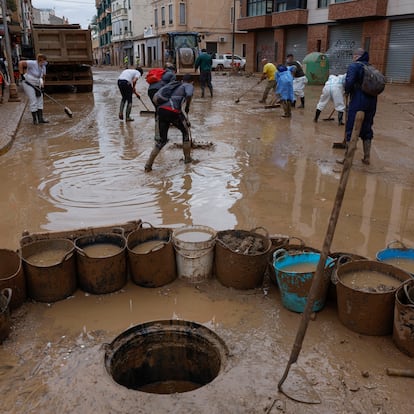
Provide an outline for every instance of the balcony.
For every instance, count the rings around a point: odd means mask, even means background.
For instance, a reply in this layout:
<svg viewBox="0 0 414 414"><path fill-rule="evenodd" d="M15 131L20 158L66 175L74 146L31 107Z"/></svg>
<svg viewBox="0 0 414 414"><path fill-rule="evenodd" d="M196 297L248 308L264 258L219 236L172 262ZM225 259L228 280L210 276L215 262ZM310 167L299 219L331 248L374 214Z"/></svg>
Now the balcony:
<svg viewBox="0 0 414 414"><path fill-rule="evenodd" d="M308 9L296 9L294 10L289 10L280 12L276 12L272 14L272 26L275 27L291 26L302 25L306 25L308 21Z"/></svg>
<svg viewBox="0 0 414 414"><path fill-rule="evenodd" d="M272 17L269 13L265 15L245 17L237 19L237 30L243 30L247 31L248 30L272 28Z"/></svg>
<svg viewBox="0 0 414 414"><path fill-rule="evenodd" d="M128 10L125 8L118 8L111 13L112 17L112 20L117 19L115 20L128 19Z"/></svg>
<svg viewBox="0 0 414 414"><path fill-rule="evenodd" d="M329 5L329 9L328 20L344 20L366 18L373 18L384 17L386 16L388 0L353 0L345 2L332 4Z"/></svg>

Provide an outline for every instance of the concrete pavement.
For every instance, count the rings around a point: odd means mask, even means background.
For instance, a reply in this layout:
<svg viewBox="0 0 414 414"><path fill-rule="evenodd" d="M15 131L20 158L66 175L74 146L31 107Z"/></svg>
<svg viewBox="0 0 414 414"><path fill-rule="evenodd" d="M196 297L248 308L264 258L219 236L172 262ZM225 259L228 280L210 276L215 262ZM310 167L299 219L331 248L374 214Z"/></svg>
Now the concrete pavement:
<svg viewBox="0 0 414 414"><path fill-rule="evenodd" d="M27 99L21 87L18 87L18 95L21 101L17 102L9 102L9 90L7 87L4 92L3 102L0 106L0 155L6 153L10 148L12 144L18 127L27 103Z"/></svg>

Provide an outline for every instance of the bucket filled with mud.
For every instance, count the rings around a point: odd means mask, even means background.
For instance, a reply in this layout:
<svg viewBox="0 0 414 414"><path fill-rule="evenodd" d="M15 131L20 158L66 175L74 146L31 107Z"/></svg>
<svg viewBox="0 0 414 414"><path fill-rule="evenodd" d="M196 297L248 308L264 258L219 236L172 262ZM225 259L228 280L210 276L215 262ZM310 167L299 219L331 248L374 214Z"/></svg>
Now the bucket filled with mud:
<svg viewBox="0 0 414 414"><path fill-rule="evenodd" d="M191 282L196 283L206 280L212 276L214 256L214 248L216 240L216 231L208 226L196 225L188 226L173 230L172 238L176 254L177 272L179 277Z"/></svg>
<svg viewBox="0 0 414 414"><path fill-rule="evenodd" d="M159 287L168 284L175 280L177 276L175 254L172 239L172 230L168 228L156 228L150 225L150 228L140 228L130 233L127 238L127 242L128 260L131 277L135 284L145 287Z"/></svg>
<svg viewBox="0 0 414 414"><path fill-rule="evenodd" d="M313 252L291 253L282 248L273 253L274 262L273 263L277 281L280 291L283 306L292 311L302 313L304 310L307 302L308 296L317 267L320 260L321 254ZM328 256L325 263L323 280L318 291L315 296L315 300L312 309L314 312L319 311L324 307L326 301L328 288L330 281L330 277L334 264L334 260Z"/></svg>
<svg viewBox="0 0 414 414"><path fill-rule="evenodd" d="M112 233L103 233L101 234L84 236L80 237L75 240L78 278L80 288L88 293L97 294L105 294L114 292L120 289L126 284L127 280L126 245L126 239L122 234Z"/></svg>
<svg viewBox="0 0 414 414"><path fill-rule="evenodd" d="M21 247L20 254L23 261L24 273L26 277L27 289L28 297L40 302L54 302L65 298L73 294L77 287L76 272L76 264L74 251L75 247L72 241L67 239L49 239L35 241Z"/></svg>
<svg viewBox="0 0 414 414"><path fill-rule="evenodd" d="M337 269L337 299L338 315L341 322L348 328L357 333L368 335L388 335L392 333L393 329L393 319L395 300L395 294L398 287L405 281L411 279L410 274L402 270L391 265L375 261L365 260L348 262Z"/></svg>
<svg viewBox="0 0 414 414"><path fill-rule="evenodd" d="M414 357L414 278L403 283L396 291L394 315L393 336L393 341L400 350L411 357Z"/></svg>
<svg viewBox="0 0 414 414"><path fill-rule="evenodd" d="M12 310L21 306L26 299L26 284L21 257L19 255L16 251L5 249L0 249L0 290L6 288L11 288L13 292L12 298L10 304L10 309Z"/></svg>
<svg viewBox="0 0 414 414"><path fill-rule="evenodd" d="M387 245L387 248L377 252L376 257L379 261L398 267L414 276L414 248L409 248L405 246L402 242L398 241L393 241Z"/></svg>
<svg viewBox="0 0 414 414"><path fill-rule="evenodd" d="M286 236L287 238L282 236L275 240L272 239L272 247L271 251L269 255L269 261L268 272L270 280L277 286L278 285L275 272L273 260L273 253L277 250L281 248L285 250L290 254L304 253L308 252L321 253L319 249L306 245L303 240L295 236Z"/></svg>
<svg viewBox="0 0 414 414"><path fill-rule="evenodd" d="M197 323L180 320L162 320L150 322L135 326L122 333L110 344L106 345L105 366L108 373L117 383L129 389L156 394L166 394L181 393L195 390L211 382L223 371L228 355L228 349L222 340L211 330Z"/></svg>
<svg viewBox="0 0 414 414"><path fill-rule="evenodd" d="M5 288L0 291L0 344L9 336L10 332L11 323L10 318L10 312L9 307L12 296L12 289L8 288Z"/></svg>
<svg viewBox="0 0 414 414"><path fill-rule="evenodd" d="M250 231L242 230L227 230L218 232L217 237L215 251L215 275L222 285L238 289L253 289L262 285L268 261L268 257L272 244L266 230L264 235L258 233L259 227Z"/></svg>

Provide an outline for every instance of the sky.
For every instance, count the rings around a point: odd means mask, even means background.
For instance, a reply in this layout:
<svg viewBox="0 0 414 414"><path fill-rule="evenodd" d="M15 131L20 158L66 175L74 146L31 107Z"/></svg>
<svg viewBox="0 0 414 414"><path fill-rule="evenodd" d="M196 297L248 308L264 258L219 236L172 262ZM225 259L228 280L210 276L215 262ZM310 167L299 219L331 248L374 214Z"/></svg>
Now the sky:
<svg viewBox="0 0 414 414"><path fill-rule="evenodd" d="M32 0L33 7L40 9L54 9L57 17L64 18L62 17L68 18L70 24L80 24L83 29L87 29L92 19L96 14L95 0Z"/></svg>

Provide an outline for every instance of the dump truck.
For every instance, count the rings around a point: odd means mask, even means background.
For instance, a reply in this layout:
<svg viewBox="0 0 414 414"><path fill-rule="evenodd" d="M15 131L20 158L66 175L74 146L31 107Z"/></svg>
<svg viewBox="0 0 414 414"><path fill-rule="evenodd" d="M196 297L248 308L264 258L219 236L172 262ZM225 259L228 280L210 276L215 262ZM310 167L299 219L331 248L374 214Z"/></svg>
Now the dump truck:
<svg viewBox="0 0 414 414"><path fill-rule="evenodd" d="M167 42L165 61L174 64L177 70L177 78L181 79L184 74L189 73L193 75L196 82L199 76L200 75L195 74L194 70L195 61L199 54L199 50L198 45L200 41L199 33L195 32L169 32L163 35Z"/></svg>
<svg viewBox="0 0 414 414"><path fill-rule="evenodd" d="M33 27L32 36L33 45L32 46L33 57L40 53L45 54L48 62L45 86L48 90L58 86L68 86L75 87L78 92L91 92L93 89L93 82L92 67L93 63L92 44L91 34L90 30L81 29L80 24L73 24L55 25L45 24L39 25L35 24Z"/></svg>

